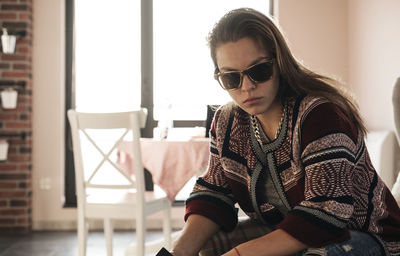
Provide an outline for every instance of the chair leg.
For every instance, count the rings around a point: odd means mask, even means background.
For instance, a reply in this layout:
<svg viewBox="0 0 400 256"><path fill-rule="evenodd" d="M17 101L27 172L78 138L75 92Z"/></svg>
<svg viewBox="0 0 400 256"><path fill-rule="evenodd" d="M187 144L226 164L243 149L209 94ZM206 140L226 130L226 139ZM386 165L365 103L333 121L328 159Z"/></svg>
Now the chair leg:
<svg viewBox="0 0 400 256"><path fill-rule="evenodd" d="M136 224L136 248L137 256L144 256L145 252L145 241L146 223L146 219L143 212L140 212L142 213L137 215Z"/></svg>
<svg viewBox="0 0 400 256"><path fill-rule="evenodd" d="M78 255L81 256L85 256L86 254L86 248L88 229L88 224L84 216L78 216L78 225L77 229L78 241Z"/></svg>
<svg viewBox="0 0 400 256"><path fill-rule="evenodd" d="M113 247L112 242L113 244L113 231L112 220L109 218L105 218L104 221L104 231L106 243L107 252L107 256L112 256L113 254Z"/></svg>
<svg viewBox="0 0 400 256"><path fill-rule="evenodd" d="M172 229L171 222L171 204L169 200L167 203L166 201L167 207L164 209L163 214L163 231L165 243L165 245L168 250L172 249L172 245L171 230Z"/></svg>

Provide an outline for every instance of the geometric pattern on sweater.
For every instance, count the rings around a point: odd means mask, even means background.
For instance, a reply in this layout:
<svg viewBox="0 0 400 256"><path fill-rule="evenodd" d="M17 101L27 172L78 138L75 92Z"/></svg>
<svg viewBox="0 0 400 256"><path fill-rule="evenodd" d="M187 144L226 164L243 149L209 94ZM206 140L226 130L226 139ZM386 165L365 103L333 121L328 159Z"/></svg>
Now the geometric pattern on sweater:
<svg viewBox="0 0 400 256"><path fill-rule="evenodd" d="M237 222L237 215L234 206L237 201L243 211L252 218L257 218L284 230L310 247L318 247L348 239L349 229L369 232L382 242L383 248L388 255L400 255L400 210L389 190L378 176L372 165L362 137L350 122L343 119L339 108L324 99L307 96L300 99L286 99L285 114L280 132L275 140L260 147L251 128L251 122L248 114L233 104L220 107L216 112L210 132L210 158L207 170L197 181L192 193L186 203L185 220L191 214L201 214L219 224L223 230L232 230ZM287 216L282 216L274 206L262 200L265 186L260 184L259 177L269 171L278 195L289 210Z"/></svg>

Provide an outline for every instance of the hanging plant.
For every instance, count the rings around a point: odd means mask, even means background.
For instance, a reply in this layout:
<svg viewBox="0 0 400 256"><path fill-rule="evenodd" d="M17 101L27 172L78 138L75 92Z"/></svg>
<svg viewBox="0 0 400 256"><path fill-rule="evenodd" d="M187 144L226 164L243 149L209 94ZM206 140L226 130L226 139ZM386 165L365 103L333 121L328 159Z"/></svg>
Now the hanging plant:
<svg viewBox="0 0 400 256"><path fill-rule="evenodd" d="M5 28L2 28L2 33L1 37L2 49L3 53L10 54L15 52L15 48L17 36L16 33L18 33L14 30L9 29Z"/></svg>

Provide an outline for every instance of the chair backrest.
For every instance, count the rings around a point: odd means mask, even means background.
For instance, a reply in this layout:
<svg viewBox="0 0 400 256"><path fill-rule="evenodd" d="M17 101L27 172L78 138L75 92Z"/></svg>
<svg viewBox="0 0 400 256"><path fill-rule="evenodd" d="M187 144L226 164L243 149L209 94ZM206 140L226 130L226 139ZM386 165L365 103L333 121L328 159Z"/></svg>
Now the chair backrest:
<svg viewBox="0 0 400 256"><path fill-rule="evenodd" d="M396 82L393 89L392 99L394 116L395 130L398 142L400 145L400 77L399 77Z"/></svg>
<svg viewBox="0 0 400 256"><path fill-rule="evenodd" d="M135 189L139 196L144 200L144 173L141 159L140 138L140 128L144 127L147 115L147 110L143 109L138 111L115 113L81 113L71 109L68 112L68 117L71 127L74 161L76 188L78 205L85 203L86 193L86 188L113 189ZM133 163L135 172L134 180L130 175L123 171L117 162L117 148L119 143L125 139L132 140ZM117 178L119 179L113 182Z"/></svg>
<svg viewBox="0 0 400 256"><path fill-rule="evenodd" d="M209 136L209 131L211 127L211 125L215 112L218 108L221 105L207 105L207 110L206 125L205 137L208 138Z"/></svg>

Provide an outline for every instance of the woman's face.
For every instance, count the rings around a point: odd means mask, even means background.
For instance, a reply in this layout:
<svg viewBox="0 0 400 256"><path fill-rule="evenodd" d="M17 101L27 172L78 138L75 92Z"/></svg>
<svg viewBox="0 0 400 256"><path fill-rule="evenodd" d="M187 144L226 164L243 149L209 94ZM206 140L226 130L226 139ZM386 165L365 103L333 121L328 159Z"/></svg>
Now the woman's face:
<svg viewBox="0 0 400 256"><path fill-rule="evenodd" d="M279 100L277 96L279 85L279 74L278 74L275 61L274 60L272 77L268 80L264 82L258 83L251 81L247 75L243 75L242 86L238 89L228 91L228 92L232 98L243 110L252 115L262 115L267 113L275 104L279 104ZM247 37L234 42L229 42L221 45L216 48L216 58L218 67L220 72L235 71L242 71L255 64L261 63L272 58L269 53L252 39Z"/></svg>

